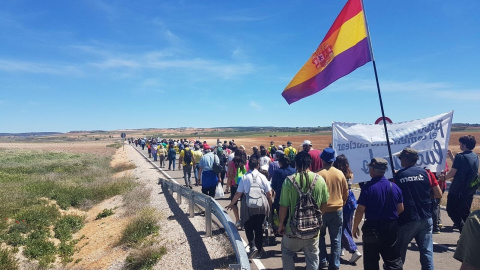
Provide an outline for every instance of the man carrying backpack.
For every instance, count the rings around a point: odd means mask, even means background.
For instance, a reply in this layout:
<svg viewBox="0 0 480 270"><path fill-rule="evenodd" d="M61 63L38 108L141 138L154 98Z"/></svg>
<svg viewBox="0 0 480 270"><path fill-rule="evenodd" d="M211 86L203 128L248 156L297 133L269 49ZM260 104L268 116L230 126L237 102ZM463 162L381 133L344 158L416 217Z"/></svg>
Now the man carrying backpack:
<svg viewBox="0 0 480 270"><path fill-rule="evenodd" d="M259 160L253 157L249 161L250 172L246 174L240 182L236 191L235 195L228 206L224 207L227 209L231 209L242 196L242 202L240 218L246 234L250 249L248 256L250 260L258 253L261 255L256 258L262 258L265 253L263 249L263 230L262 226L267 215L268 217L272 204L271 185L265 176L258 171L259 165Z"/></svg>
<svg viewBox="0 0 480 270"><path fill-rule="evenodd" d="M271 140L270 145L268 148L268 155L272 158L273 158L275 153L277 150L276 146L274 145L274 141L272 141Z"/></svg>
<svg viewBox="0 0 480 270"><path fill-rule="evenodd" d="M195 163L194 155L187 142L185 142L184 148L180 153L179 163L183 163L183 172L184 176L185 186L190 187L192 190L191 181L191 175L192 167Z"/></svg>
<svg viewBox="0 0 480 270"><path fill-rule="evenodd" d="M289 158L291 162L290 166L293 168L295 167L295 162L294 162L296 154L297 154L297 150L292 146L292 142L290 141L287 142L287 146L284 150L285 155Z"/></svg>
<svg viewBox="0 0 480 270"><path fill-rule="evenodd" d="M324 208L329 197L328 189L324 180L321 176L314 173L309 170L312 160L310 155L307 151L303 151L296 154L295 163L298 172L291 177L287 177L283 183L280 197L279 224L278 233L283 235L281 247L283 269L295 269L294 257L297 251L302 250L304 251L307 270L317 270L319 266L319 234L322 223L320 210ZM287 210L289 210L288 222L285 228L284 222L287 217Z"/></svg>

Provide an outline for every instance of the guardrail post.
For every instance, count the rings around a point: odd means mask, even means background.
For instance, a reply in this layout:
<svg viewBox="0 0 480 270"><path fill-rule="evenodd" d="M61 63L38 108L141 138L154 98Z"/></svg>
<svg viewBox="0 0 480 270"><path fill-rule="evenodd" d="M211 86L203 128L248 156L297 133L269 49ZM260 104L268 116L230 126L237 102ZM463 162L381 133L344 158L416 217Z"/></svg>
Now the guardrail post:
<svg viewBox="0 0 480 270"><path fill-rule="evenodd" d="M194 191L190 192L189 199L189 213L190 211L189 216L190 218L194 218L195 214L195 209L194 196L194 192L192 192Z"/></svg>
<svg viewBox="0 0 480 270"><path fill-rule="evenodd" d="M182 188L179 186L177 186L177 203L180 205L182 202Z"/></svg>
<svg viewBox="0 0 480 270"><path fill-rule="evenodd" d="M212 235L212 220L211 213L212 215L211 202L211 198L209 198L206 200L205 211L205 217L206 231L206 235L207 237L211 237Z"/></svg>

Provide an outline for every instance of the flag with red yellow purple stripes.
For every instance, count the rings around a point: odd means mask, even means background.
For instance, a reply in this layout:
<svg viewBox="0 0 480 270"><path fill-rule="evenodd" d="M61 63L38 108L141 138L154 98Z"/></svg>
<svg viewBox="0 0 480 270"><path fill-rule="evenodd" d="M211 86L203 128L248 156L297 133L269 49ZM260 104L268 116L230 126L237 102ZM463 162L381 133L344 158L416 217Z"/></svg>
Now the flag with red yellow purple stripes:
<svg viewBox="0 0 480 270"><path fill-rule="evenodd" d="M362 2L361 0L349 0L345 5L322 41L318 47L308 60L283 91L282 95L289 104L316 93L320 91L338 79L350 73L359 67L372 60L367 30Z"/></svg>

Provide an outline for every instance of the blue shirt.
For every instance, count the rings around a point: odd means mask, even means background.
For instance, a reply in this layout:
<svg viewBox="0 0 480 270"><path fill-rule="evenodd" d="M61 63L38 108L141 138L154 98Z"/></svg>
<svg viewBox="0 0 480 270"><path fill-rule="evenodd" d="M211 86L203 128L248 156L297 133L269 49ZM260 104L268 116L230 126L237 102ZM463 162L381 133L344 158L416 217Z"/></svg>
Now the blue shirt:
<svg viewBox="0 0 480 270"><path fill-rule="evenodd" d="M271 186L274 191L275 191L275 195L274 202L277 203L279 202L280 198L281 191L283 183L287 176L293 175L296 171L297 170L289 166L285 169L286 168L281 168L277 170L275 170L273 174Z"/></svg>
<svg viewBox="0 0 480 270"><path fill-rule="evenodd" d="M431 208L431 200L430 193L431 189L429 177L425 169L417 166L412 166L399 170L395 175L395 182L402 191L404 207L404 212L402 212L399 218L399 225L402 225L412 221L427 219L432 217Z"/></svg>
<svg viewBox="0 0 480 270"><path fill-rule="evenodd" d="M213 166L213 163L214 161L218 163L219 161L218 157L211 152L210 152L206 154L201 158L199 165L203 170L204 171L211 171Z"/></svg>
<svg viewBox="0 0 480 270"><path fill-rule="evenodd" d="M402 203L403 201L401 189L396 184L392 183L392 189L389 201L386 202L390 187L390 182L384 177L374 177L364 185L362 189L357 203L366 207L365 214L365 218L372 221L389 220L394 220L398 219L397 204Z"/></svg>

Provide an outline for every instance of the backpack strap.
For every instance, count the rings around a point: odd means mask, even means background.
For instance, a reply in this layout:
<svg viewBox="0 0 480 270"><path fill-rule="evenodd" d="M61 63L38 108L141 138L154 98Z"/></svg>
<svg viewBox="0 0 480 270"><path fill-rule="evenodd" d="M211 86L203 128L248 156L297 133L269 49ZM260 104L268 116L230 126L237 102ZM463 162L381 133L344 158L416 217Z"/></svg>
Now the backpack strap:
<svg viewBox="0 0 480 270"><path fill-rule="evenodd" d="M295 175L290 175L292 176L287 176L287 177L295 188L300 196L304 193L301 191L299 185L298 187L298 183L295 180Z"/></svg>
<svg viewBox="0 0 480 270"><path fill-rule="evenodd" d="M313 192L314 189L318 179L318 176L320 175L316 174L315 175L315 176L310 187L310 192Z"/></svg>

